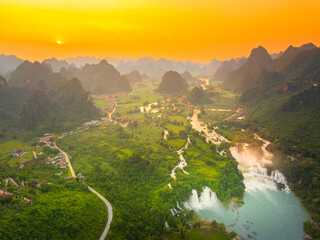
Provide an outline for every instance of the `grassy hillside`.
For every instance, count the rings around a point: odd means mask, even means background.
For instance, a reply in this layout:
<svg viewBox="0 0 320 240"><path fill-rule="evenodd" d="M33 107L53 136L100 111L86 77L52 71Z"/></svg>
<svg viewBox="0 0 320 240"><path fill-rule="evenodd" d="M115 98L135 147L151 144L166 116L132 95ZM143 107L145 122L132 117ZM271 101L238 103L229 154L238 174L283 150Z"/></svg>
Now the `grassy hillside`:
<svg viewBox="0 0 320 240"><path fill-rule="evenodd" d="M8 163L6 159L0 157L0 189L5 189L5 179L11 177L16 181L19 187L14 187L10 181L7 190L15 196L0 196L0 210L1 214L0 223L0 238L5 240L16 239L97 239L103 231L107 218L107 214L104 203L95 195L89 191L85 185L74 180L66 180L67 170L59 170L49 165L42 163L39 165L31 164L21 169L18 167L9 166L11 160L18 160L21 158L12 158ZM24 197L32 201L32 204L28 204L28 201L19 197ZM61 172L61 175L55 175Z"/></svg>

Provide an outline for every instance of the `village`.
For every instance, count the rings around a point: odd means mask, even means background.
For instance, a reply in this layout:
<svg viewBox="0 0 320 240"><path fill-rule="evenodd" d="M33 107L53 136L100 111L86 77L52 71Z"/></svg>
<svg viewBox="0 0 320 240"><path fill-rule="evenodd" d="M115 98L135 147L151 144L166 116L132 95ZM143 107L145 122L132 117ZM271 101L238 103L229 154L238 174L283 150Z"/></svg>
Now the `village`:
<svg viewBox="0 0 320 240"><path fill-rule="evenodd" d="M56 168L62 170L54 175L59 177L63 174L63 170L67 169L66 156L60 150L53 141L54 137L50 133L46 133L44 136L38 139L34 149L32 150L24 150L16 148L13 148L10 154L12 158L21 158L27 154L32 154L33 159L23 162L19 165L21 169L31 164L39 164L54 165ZM22 196L12 193L12 191L21 189L28 183L21 179L14 179L14 177L10 177L3 179L0 178L0 196L14 196L18 198L26 200L27 205L32 205L32 200ZM36 188L41 188L42 185L53 184L44 179L40 181L42 182L36 184ZM80 181L84 181L87 179L80 173L75 177ZM72 176L66 176L65 179L72 179Z"/></svg>

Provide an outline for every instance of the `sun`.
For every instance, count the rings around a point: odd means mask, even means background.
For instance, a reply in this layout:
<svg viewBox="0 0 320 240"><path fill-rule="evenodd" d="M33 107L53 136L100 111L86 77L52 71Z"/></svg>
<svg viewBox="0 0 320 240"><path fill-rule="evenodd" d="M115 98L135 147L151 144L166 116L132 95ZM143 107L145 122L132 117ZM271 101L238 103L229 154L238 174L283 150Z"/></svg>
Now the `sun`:
<svg viewBox="0 0 320 240"><path fill-rule="evenodd" d="M61 42L60 39L59 41L58 39L57 44L59 44L60 46Z"/></svg>

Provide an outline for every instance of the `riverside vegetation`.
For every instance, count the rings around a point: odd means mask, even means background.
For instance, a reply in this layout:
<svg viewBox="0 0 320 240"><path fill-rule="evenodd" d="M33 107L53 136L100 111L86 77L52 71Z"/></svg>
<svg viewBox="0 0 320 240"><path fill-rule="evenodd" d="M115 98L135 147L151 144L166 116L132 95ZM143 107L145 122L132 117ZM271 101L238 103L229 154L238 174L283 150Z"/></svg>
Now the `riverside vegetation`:
<svg viewBox="0 0 320 240"><path fill-rule="evenodd" d="M178 201L182 207L182 203L190 194L192 189L196 189L201 192L203 186L207 186L214 190L222 201L229 201L232 196L242 196L244 188L242 174L238 171L236 162L229 152L226 156L220 156L217 152L215 145L206 143L204 138L192 129L187 119L193 112L175 100L162 102L160 95L156 96L145 92L145 89L137 89L129 96L120 97L114 116L118 117L125 116L135 121L124 128L116 124L104 123L99 126L92 127L86 131L62 138L57 144L64 146L65 150L73 156L73 166L76 172L81 171L87 178L87 182L100 192L104 194L114 207L114 217L108 237L112 239L140 239L159 236L170 230L165 227L166 220L173 230L180 224L187 226L187 222L190 217L182 214L178 217L173 217L170 209L177 206ZM183 173L180 168L176 168L176 181L170 175L172 170L179 161L179 157L176 151L185 145L189 134L191 143L190 147L183 152L188 164L184 169L190 174ZM139 109L141 103L152 102L152 98L158 98L161 102L155 107L160 109L155 113L141 113ZM168 140L164 139L164 129L169 130ZM220 145L220 150L227 150L228 145Z"/></svg>

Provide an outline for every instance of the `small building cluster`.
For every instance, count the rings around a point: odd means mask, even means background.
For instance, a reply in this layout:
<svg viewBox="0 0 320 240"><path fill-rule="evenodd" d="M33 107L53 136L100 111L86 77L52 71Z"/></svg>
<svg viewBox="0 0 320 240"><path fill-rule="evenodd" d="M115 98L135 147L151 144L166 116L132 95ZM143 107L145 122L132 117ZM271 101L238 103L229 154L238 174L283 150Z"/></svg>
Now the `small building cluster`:
<svg viewBox="0 0 320 240"><path fill-rule="evenodd" d="M12 148L11 155L13 157L22 157L23 156L25 152L22 150L14 148L13 150Z"/></svg>
<svg viewBox="0 0 320 240"><path fill-rule="evenodd" d="M46 132L45 137L39 139L39 143L44 144L43 146L47 146L51 148L52 149L56 149L56 148L53 143L53 136L48 133L47 134ZM37 146L40 147L42 146Z"/></svg>
<svg viewBox="0 0 320 240"><path fill-rule="evenodd" d="M67 165L66 167L66 160L64 158L63 154L60 152L58 152L58 153L53 159L51 158L46 159L46 163L49 164L55 164L56 166L57 167L61 169L66 169Z"/></svg>
<svg viewBox="0 0 320 240"><path fill-rule="evenodd" d="M127 117L123 116L122 117L118 117L116 118L119 122L124 123L128 122L131 120Z"/></svg>
<svg viewBox="0 0 320 240"><path fill-rule="evenodd" d="M40 159L38 158L34 158L36 159L31 160L21 163L20 168L22 168L32 163L39 163L40 161Z"/></svg>

